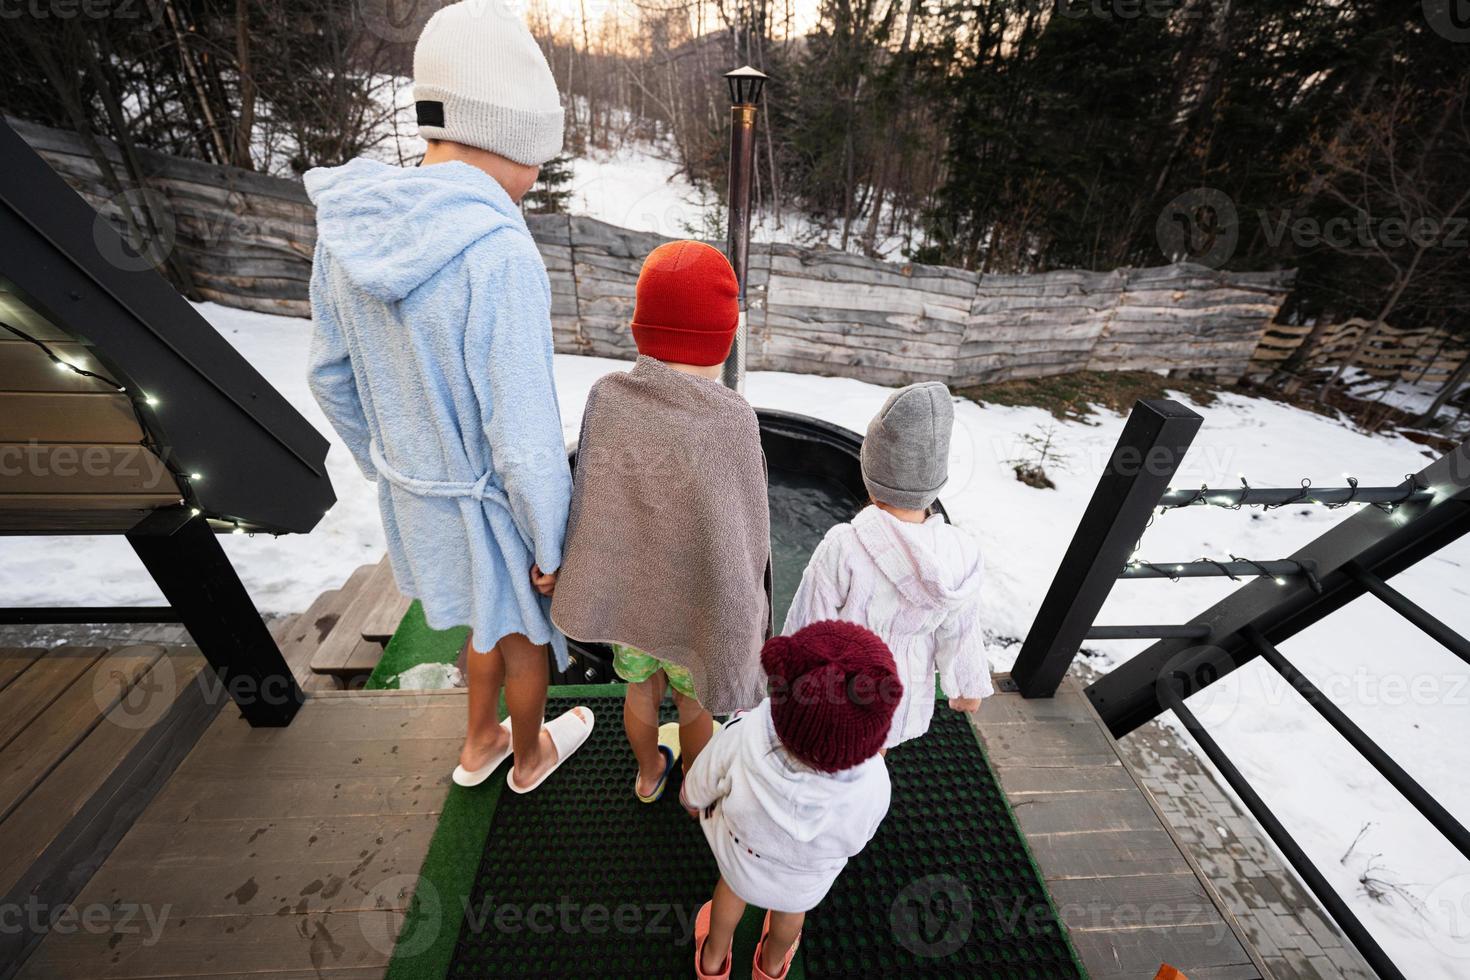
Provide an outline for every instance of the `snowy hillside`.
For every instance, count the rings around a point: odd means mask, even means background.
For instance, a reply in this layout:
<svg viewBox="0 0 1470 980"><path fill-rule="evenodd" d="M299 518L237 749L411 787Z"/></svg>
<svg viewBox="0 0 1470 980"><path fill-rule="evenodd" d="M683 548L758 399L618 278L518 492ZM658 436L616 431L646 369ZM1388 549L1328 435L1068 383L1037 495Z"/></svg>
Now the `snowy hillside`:
<svg viewBox="0 0 1470 980"><path fill-rule="evenodd" d="M1417 977L1454 980L1470 973L1469 865L1262 664L1254 663L1190 703L1400 964ZM986 548L988 573L983 595L995 669L1009 667L1124 421L1113 413L1061 424L1040 409L987 406L959 403L949 486L942 497L956 521L978 533ZM1367 597L1283 645L1283 651L1455 814L1470 816L1470 692L1463 664ZM1423 448L1396 436L1365 437L1344 424L1265 400L1226 393L1200 410L1206 421L1176 485L1230 485L1244 472L1255 485L1294 485L1303 476L1323 485L1340 480L1345 460L1364 483L1395 483L1427 461ZM303 610L320 591L339 585L354 567L380 558L383 546L373 494L334 437L328 466L340 501L310 536L222 538L257 604L272 612ZM156 603L161 599L122 538L8 538L0 574L0 605ZM1235 512L1214 508L1162 515L1143 539L1141 558L1163 561L1225 556L1280 558L1345 515L1319 508ZM304 374L309 332L306 322L205 305L200 310L321 432L331 432L307 391ZM861 431L890 390L858 381L757 372L749 377L749 398L758 406L804 413ZM1231 589L1225 580L1121 582L1100 618L1103 623L1183 621ZM1397 586L1462 633L1470 633L1470 540L1463 540L1394 580ZM557 368L566 435L574 439L587 390L598 376L627 367L619 362L559 355ZM1066 463L1047 467L1056 490L1035 490L1016 481L1009 461L1028 453L1024 437L1050 428ZM1405 889L1386 903L1369 900L1358 880L1372 862L1372 874ZM1105 671L1146 644L1099 644L1094 664ZM649 215L677 205L651 189L642 200ZM610 187L629 187L624 174L605 172ZM1350 856L1340 861L1366 823L1369 829Z"/></svg>

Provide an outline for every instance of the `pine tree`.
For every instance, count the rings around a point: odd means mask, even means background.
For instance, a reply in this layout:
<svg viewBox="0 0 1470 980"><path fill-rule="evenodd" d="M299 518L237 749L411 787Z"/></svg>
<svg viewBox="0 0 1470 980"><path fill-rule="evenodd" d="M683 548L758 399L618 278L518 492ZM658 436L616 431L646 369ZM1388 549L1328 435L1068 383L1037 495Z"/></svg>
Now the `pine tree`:
<svg viewBox="0 0 1470 980"><path fill-rule="evenodd" d="M572 195L571 184L573 177L570 156L562 154L542 165L537 182L525 196L524 203L526 212L536 214L565 213Z"/></svg>

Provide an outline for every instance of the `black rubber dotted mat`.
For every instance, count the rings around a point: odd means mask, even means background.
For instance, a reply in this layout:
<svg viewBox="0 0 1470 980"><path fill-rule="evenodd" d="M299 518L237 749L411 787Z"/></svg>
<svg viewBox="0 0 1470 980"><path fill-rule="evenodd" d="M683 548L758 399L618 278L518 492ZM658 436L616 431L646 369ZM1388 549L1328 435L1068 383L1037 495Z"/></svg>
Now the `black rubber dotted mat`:
<svg viewBox="0 0 1470 980"><path fill-rule="evenodd" d="M801 947L807 977L960 977L993 980L1064 980L1083 977L1023 842L965 716L939 704L928 734L890 750L887 760L892 786L891 807L876 835L860 855L850 861L822 904L807 917Z"/></svg>
<svg viewBox="0 0 1470 980"><path fill-rule="evenodd" d="M591 739L553 777L530 795L500 794L447 976L451 978L568 977L687 978L693 976L692 932L694 915L709 896L719 873L698 826L677 803L677 776L658 804L643 805L632 794L635 765L622 730L622 697L552 697L546 713L552 718L578 703L590 706L598 719ZM929 735L889 753L894 802L876 838L846 869L823 904L809 915L792 979L889 975L1057 980L1081 976L966 719L940 707ZM737 935L736 972L747 977L758 913L751 912Z"/></svg>

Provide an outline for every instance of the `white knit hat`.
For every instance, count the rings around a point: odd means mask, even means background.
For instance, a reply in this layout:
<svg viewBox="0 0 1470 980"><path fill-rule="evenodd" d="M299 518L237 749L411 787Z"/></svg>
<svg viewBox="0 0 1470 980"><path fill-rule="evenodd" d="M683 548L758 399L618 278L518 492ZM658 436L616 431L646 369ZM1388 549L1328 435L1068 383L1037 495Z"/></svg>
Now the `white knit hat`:
<svg viewBox="0 0 1470 980"><path fill-rule="evenodd" d="M563 134L563 112L556 85L544 55L512 3L507 0L465 0L440 9L427 21L414 52L414 90L420 135L427 139L444 139L484 149L525 165L540 165L561 153Z"/></svg>

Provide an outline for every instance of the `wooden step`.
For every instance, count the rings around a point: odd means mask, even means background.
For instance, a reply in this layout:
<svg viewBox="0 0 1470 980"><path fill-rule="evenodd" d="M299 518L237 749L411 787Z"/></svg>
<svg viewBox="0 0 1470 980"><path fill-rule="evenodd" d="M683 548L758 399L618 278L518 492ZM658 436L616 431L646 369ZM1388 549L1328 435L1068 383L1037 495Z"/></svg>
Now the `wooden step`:
<svg viewBox="0 0 1470 980"><path fill-rule="evenodd" d="M386 556L378 567L369 583L364 589L364 597L373 592L370 600L372 605L363 623L361 634L363 639L386 645L396 631L401 621L408 610L412 600L402 595L398 588Z"/></svg>
<svg viewBox="0 0 1470 980"><path fill-rule="evenodd" d="M362 633L363 625L382 594L381 579L385 574L391 584L392 576L385 557L379 564L358 569L343 590L345 599L350 590L351 598L311 658L311 669L314 673L331 675L349 683L370 673L383 653L383 646L379 643L363 639ZM360 574L364 577L355 583Z"/></svg>

